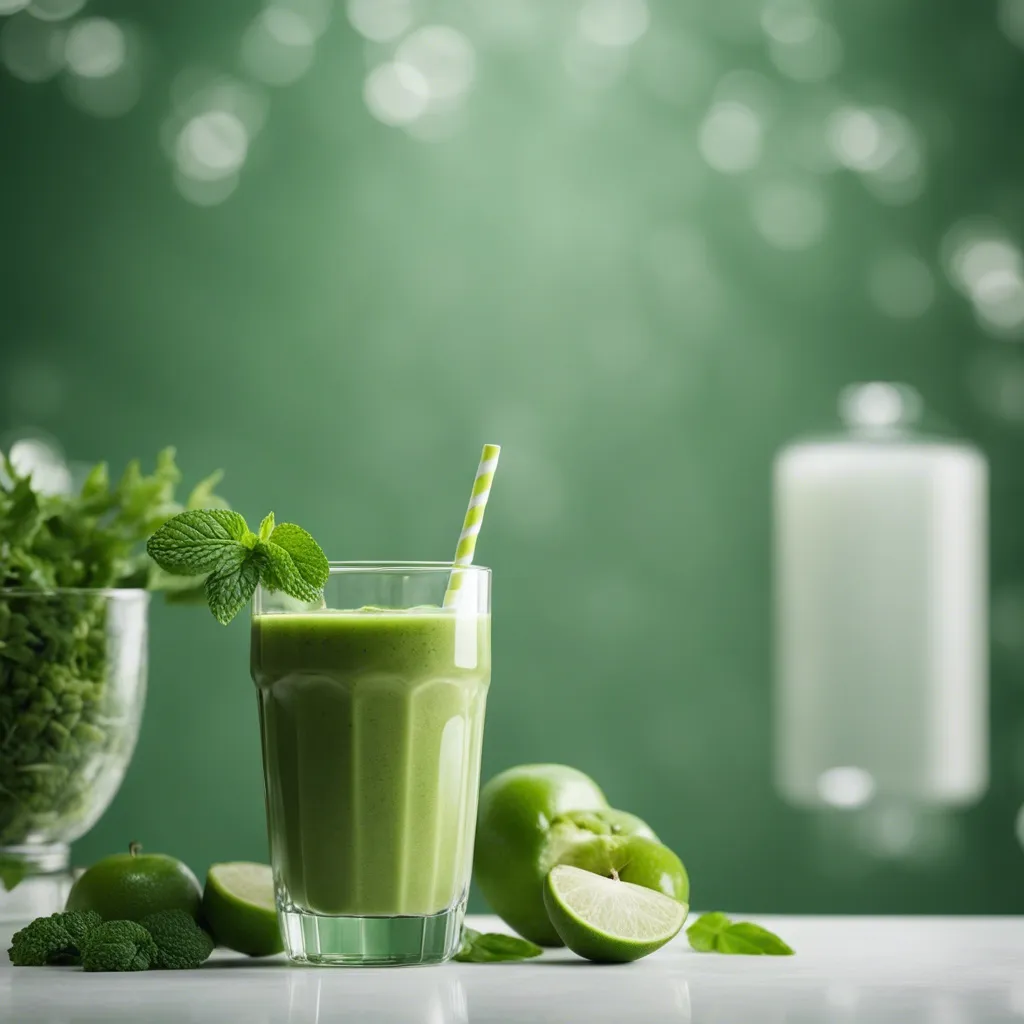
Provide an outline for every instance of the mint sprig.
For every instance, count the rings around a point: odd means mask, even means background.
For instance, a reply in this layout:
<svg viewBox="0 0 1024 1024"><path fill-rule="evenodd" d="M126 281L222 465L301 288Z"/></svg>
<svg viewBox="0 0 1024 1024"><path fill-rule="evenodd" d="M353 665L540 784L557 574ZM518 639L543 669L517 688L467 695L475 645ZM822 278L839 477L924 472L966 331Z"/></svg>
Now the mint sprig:
<svg viewBox="0 0 1024 1024"><path fill-rule="evenodd" d="M239 513L223 508L189 509L172 517L151 536L146 551L162 570L172 575L205 578L205 595L212 613L223 624L229 623L249 600L260 583L272 590L279 590L298 600L309 603L321 596L329 574L328 562L321 548L308 532L292 523L277 524L273 512L263 519L258 533L253 532Z"/></svg>
<svg viewBox="0 0 1024 1024"><path fill-rule="evenodd" d="M734 922L722 912L711 912L703 915L686 930L691 947L698 952L716 952L726 954L755 955L794 955L794 950L777 935L751 922Z"/></svg>
<svg viewBox="0 0 1024 1024"><path fill-rule="evenodd" d="M488 963L521 961L539 956L543 951L540 946L521 938L500 933L480 933L468 927L463 927L460 950L455 954L454 959L459 962Z"/></svg>

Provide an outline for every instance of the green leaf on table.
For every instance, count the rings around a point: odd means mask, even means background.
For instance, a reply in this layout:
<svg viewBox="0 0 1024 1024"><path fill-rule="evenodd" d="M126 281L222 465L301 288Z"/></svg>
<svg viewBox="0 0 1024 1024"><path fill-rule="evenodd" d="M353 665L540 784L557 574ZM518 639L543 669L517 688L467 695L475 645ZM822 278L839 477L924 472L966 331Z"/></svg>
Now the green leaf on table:
<svg viewBox="0 0 1024 1024"><path fill-rule="evenodd" d="M741 922L732 925L718 935L718 947L720 952L730 954L761 955L793 955L793 949L775 934L753 923Z"/></svg>
<svg viewBox="0 0 1024 1024"><path fill-rule="evenodd" d="M274 528L270 536L270 542L284 549L290 556L301 579L318 593L321 593L329 577L329 563L323 551L312 536L305 530L293 523L280 523Z"/></svg>
<svg viewBox="0 0 1024 1024"><path fill-rule="evenodd" d="M521 938L500 933L481 933L464 926L460 948L454 959L459 962L480 963L514 962L534 958L542 954L542 948L533 943Z"/></svg>
<svg viewBox="0 0 1024 1024"><path fill-rule="evenodd" d="M9 892L22 882L29 872L25 861L19 858L7 857L0 857L0 881L5 891Z"/></svg>
<svg viewBox="0 0 1024 1024"><path fill-rule="evenodd" d="M700 952L709 952L715 950L719 934L731 925L731 920L722 912L711 912L703 915L687 929L687 936L693 949Z"/></svg>
<svg viewBox="0 0 1024 1024"><path fill-rule="evenodd" d="M794 950L775 934L751 922L732 922L724 913L714 912L703 915L686 930L692 948L699 952L716 952L724 954L755 955L793 955Z"/></svg>
<svg viewBox="0 0 1024 1024"><path fill-rule="evenodd" d="M162 569L176 575L202 575L237 563L252 546L248 541L250 533L244 518L237 512L224 509L198 509L181 512L162 525L150 538L147 544L147 552Z"/></svg>

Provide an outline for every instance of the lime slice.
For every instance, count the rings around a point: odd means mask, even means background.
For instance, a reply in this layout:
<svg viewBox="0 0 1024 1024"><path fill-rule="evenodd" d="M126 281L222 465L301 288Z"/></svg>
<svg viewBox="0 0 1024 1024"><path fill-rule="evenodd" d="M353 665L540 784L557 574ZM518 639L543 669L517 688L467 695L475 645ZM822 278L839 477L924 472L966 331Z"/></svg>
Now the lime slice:
<svg viewBox="0 0 1024 1024"><path fill-rule="evenodd" d="M652 953L667 943L680 931L688 912L688 906L652 889L606 877L570 865L558 865L548 873L544 890L544 901L551 923L567 947L584 958L600 962L629 962Z"/></svg>
<svg viewBox="0 0 1024 1024"><path fill-rule="evenodd" d="M256 957L273 955L284 950L276 912L272 872L269 866L247 862L231 862L212 865L209 871L203 896L203 912L206 922L219 945Z"/></svg>

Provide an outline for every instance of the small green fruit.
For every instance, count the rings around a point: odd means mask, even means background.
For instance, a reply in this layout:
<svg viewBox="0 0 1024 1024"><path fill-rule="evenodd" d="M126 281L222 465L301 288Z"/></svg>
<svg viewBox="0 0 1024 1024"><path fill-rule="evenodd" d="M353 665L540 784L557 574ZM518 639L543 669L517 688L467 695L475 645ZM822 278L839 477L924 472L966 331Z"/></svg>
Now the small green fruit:
<svg viewBox="0 0 1024 1024"><path fill-rule="evenodd" d="M523 937L542 946L559 946L563 944L544 907L543 888L548 873L554 865L572 861L576 849L598 837L614 839L635 835L655 840L654 832L638 817L609 807L603 793L594 781L580 771L560 764L523 765L502 772L482 787L473 874L488 904L505 922Z"/></svg>
<svg viewBox="0 0 1024 1024"><path fill-rule="evenodd" d="M140 921L151 914L166 910L180 909L198 921L201 908L201 891L197 878L183 862L164 854L142 854L140 844L132 843L128 853L111 855L98 861L84 872L72 886L66 905L68 911L96 911L105 921L120 920Z"/></svg>

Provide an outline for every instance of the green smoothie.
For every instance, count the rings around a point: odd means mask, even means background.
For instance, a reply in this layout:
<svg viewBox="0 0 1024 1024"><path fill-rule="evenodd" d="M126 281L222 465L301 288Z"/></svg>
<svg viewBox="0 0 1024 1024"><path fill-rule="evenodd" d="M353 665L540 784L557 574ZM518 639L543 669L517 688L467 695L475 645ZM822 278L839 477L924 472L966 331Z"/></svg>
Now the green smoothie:
<svg viewBox="0 0 1024 1024"><path fill-rule="evenodd" d="M330 915L430 915L449 908L463 897L470 879L485 703L490 675L490 616L429 609L404 611L373 610L259 614L252 619L251 670L257 688L262 730L269 838L276 876L294 910Z"/></svg>

